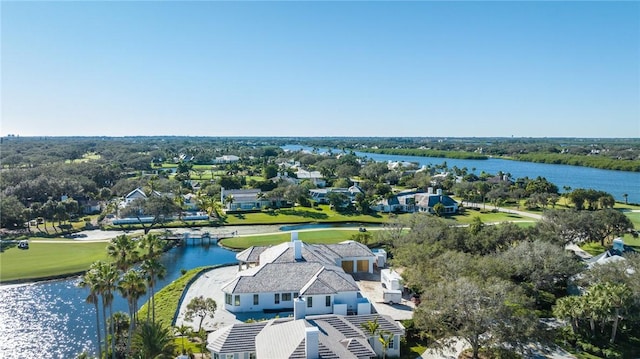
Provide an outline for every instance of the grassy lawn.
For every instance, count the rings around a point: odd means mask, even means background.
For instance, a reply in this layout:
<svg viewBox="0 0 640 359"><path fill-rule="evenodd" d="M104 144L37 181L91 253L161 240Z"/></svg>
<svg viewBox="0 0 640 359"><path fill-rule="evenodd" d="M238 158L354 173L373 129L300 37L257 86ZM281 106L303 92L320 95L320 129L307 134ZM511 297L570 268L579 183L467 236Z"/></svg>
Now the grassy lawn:
<svg viewBox="0 0 640 359"><path fill-rule="evenodd" d="M388 214L361 215L362 214L342 214L330 209L328 205L321 205L316 208L299 207L284 209L280 209L268 212L228 214L222 222L227 225L250 224L272 224L295 223L320 222L356 222L383 223L389 220Z"/></svg>
<svg viewBox="0 0 640 359"><path fill-rule="evenodd" d="M186 273L163 288L155 294L155 306L156 320L160 321L167 326L171 325L176 311L178 310L179 301L189 281L201 271L213 267L197 267L186 272ZM138 312L139 318L147 318L148 303L145 303ZM220 306L224 303L216 303Z"/></svg>
<svg viewBox="0 0 640 359"><path fill-rule="evenodd" d="M106 242L93 242L85 243L74 241L66 243L44 243L31 241L28 250L22 250L15 247L7 249L0 253L0 282L15 280L19 279L24 280L35 279L77 273L88 269L94 261L107 259Z"/></svg>
<svg viewBox="0 0 640 359"><path fill-rule="evenodd" d="M291 240L291 232L285 232L276 234L246 236L231 238L227 238L220 241L221 245L229 248L240 249L244 249L253 246L265 246L277 244ZM357 229L352 230L346 229L330 229L326 230L319 230L298 232L298 238L306 243L312 243L317 244L321 243L325 244L338 243L350 239L352 235L358 233Z"/></svg>
<svg viewBox="0 0 640 359"><path fill-rule="evenodd" d="M579 246L588 253L595 256L602 253L606 250L610 248L610 243L605 243L604 247L598 242L591 243L587 243ZM630 234L626 234L623 238L624 244L634 247L636 251L640 251L640 238L633 238Z"/></svg>
<svg viewBox="0 0 640 359"><path fill-rule="evenodd" d="M448 218L462 224L470 224L475 217L480 217L483 223L508 222L516 221L529 222L532 224L536 222L536 220L530 217L521 216L521 215L503 212L495 212L487 211L469 210L467 209L463 214L459 214Z"/></svg>

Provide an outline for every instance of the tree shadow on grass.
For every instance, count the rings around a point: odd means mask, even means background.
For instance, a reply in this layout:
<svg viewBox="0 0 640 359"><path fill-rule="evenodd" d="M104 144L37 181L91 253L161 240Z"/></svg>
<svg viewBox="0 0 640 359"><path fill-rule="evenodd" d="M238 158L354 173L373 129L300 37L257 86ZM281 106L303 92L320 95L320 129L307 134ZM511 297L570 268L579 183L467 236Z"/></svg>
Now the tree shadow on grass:
<svg viewBox="0 0 640 359"><path fill-rule="evenodd" d="M327 219L329 216L325 213L319 213L307 211L298 211L291 209L287 210L280 210L280 214L286 215L297 216L305 218L320 219Z"/></svg>

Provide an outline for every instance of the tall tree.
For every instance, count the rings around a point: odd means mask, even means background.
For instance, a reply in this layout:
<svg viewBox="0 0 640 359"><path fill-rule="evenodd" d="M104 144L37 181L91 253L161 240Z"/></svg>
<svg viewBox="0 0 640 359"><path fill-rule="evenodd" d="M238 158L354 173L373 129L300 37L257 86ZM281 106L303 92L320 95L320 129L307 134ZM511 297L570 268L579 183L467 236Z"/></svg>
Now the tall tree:
<svg viewBox="0 0 640 359"><path fill-rule="evenodd" d="M166 269L157 259L151 258L143 261L141 268L145 275L149 289L149 297L147 311L147 321L149 321L151 316L151 321L155 322L155 286L157 279L163 279L166 274Z"/></svg>
<svg viewBox="0 0 640 359"><path fill-rule="evenodd" d="M90 270L95 270L95 273L99 282L99 292L102 298L103 310L103 318L105 329L105 337L106 341L105 346L105 352L108 352L106 344L111 343L111 348L112 358L115 358L115 341L113 337L115 332L115 328L112 320L110 331L107 327L107 321L106 310L108 309L110 318L113 313L113 303L114 293L116 289L116 284L119 274L116 267L113 264L100 261L93 263ZM111 334L111 341L109 339Z"/></svg>
<svg viewBox="0 0 640 359"><path fill-rule="evenodd" d="M137 304L139 298L146 293L146 284L144 276L140 270L134 269L129 269L122 277L122 278L118 284L118 290L127 301L129 309L130 324L129 325L129 334L134 332L136 322ZM131 346L131 339L132 335L129 335L127 346L128 350Z"/></svg>
<svg viewBox="0 0 640 359"><path fill-rule="evenodd" d="M96 312L96 328L97 338L98 354L98 358L102 358L102 344L100 322L99 299L100 287L101 283L97 274L95 270L89 270L82 276L78 284L78 287L85 288L89 290L88 295L85 300L87 304L93 304Z"/></svg>
<svg viewBox="0 0 640 359"><path fill-rule="evenodd" d="M203 296L199 296L192 299L187 305L187 310L185 313L185 320L192 321L196 317L200 318L198 326L198 333L202 328L202 324L204 320L207 316L213 318L217 309L217 305L215 301L211 298L206 298L206 300Z"/></svg>
<svg viewBox="0 0 640 359"><path fill-rule="evenodd" d="M434 339L438 339L440 344L446 344L449 339L456 336L466 339L472 347L473 357L477 359L480 349L498 343L511 345L515 348L520 348L523 344L528 342L535 333L538 321L533 312L527 308L528 300L517 288L507 282L495 278L481 283L468 277L462 277L452 281L441 281L426 289L423 293L427 298L421 302L414 315L415 324L429 333Z"/></svg>
<svg viewBox="0 0 640 359"><path fill-rule="evenodd" d="M129 237L123 234L112 239L107 247L107 252L109 256L115 260L115 264L117 269L124 272L138 259L137 244Z"/></svg>

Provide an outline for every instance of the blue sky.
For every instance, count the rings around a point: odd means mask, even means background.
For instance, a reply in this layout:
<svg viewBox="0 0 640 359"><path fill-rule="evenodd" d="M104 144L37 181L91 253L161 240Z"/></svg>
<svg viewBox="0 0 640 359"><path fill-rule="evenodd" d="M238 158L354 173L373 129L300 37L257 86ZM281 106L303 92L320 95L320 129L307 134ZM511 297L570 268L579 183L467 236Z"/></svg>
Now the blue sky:
<svg viewBox="0 0 640 359"><path fill-rule="evenodd" d="M27 136L106 135L302 136L397 136L640 137L640 2L122 2L1 2L1 85L2 115L0 133Z"/></svg>

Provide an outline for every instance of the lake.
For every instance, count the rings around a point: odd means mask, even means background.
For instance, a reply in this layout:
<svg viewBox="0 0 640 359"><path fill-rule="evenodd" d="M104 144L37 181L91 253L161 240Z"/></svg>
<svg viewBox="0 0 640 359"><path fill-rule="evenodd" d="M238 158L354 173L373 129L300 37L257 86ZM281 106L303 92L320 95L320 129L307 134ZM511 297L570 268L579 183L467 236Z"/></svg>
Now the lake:
<svg viewBox="0 0 640 359"><path fill-rule="evenodd" d="M45 352L47 358L73 358L84 349L95 354L96 347L95 312L93 305L84 303L89 290L76 288L79 278L75 277L69 279L22 285L13 285L0 287L0 345L0 358L6 359L31 358L41 358ZM202 266L229 263L235 263L235 253L215 245L208 246L198 246L189 245L174 248L164 254L161 260L167 269L167 276L157 284L159 289L181 276L181 269L190 269ZM116 294L114 304L114 311L128 312L126 301ZM140 300L141 304L145 302L146 296Z"/></svg>
<svg viewBox="0 0 640 359"><path fill-rule="evenodd" d="M467 168L469 172L479 174L483 171L494 175L500 171L511 174L512 178L520 178L527 177L532 178L543 177L558 186L562 193L565 185L575 189L580 188L600 190L612 194L617 201L624 201L623 194L628 194L628 203L640 203L640 172L631 172L607 170L576 166L537 163L491 158L484 160L472 160L411 156L376 154L355 151L356 156L367 157L375 161L383 162L396 161L414 162L420 165L439 165L446 161L448 167ZM285 145L283 149L292 151L303 150L311 151L312 147L296 145ZM332 153L341 153L340 149L332 149ZM329 148L319 148L320 152L329 151Z"/></svg>

